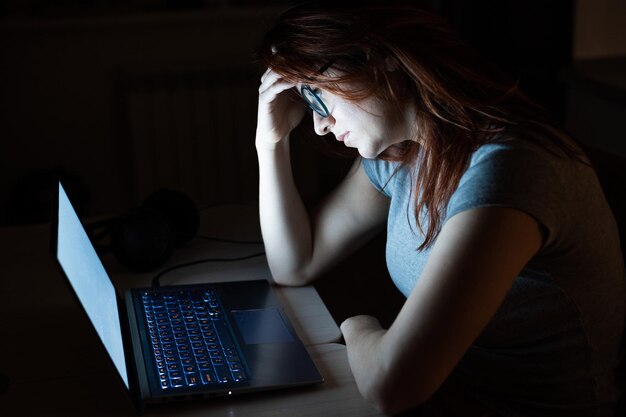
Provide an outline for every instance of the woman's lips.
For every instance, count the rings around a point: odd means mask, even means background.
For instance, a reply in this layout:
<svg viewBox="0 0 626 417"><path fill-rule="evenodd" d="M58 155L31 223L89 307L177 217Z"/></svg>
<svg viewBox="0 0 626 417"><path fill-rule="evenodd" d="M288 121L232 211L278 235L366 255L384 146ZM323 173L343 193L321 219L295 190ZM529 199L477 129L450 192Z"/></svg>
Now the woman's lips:
<svg viewBox="0 0 626 417"><path fill-rule="evenodd" d="M341 134L342 135L337 136L337 140L343 142L349 134L349 132L345 132Z"/></svg>

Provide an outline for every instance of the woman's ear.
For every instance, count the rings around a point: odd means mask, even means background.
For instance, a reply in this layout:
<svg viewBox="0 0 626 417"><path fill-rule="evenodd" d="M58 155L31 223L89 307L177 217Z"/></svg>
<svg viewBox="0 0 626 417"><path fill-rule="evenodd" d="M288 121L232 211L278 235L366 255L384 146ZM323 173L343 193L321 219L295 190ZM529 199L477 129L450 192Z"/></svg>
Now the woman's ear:
<svg viewBox="0 0 626 417"><path fill-rule="evenodd" d="M395 58L387 56L384 61L385 69L386 70L390 72L396 71L398 69L399 65L398 61Z"/></svg>

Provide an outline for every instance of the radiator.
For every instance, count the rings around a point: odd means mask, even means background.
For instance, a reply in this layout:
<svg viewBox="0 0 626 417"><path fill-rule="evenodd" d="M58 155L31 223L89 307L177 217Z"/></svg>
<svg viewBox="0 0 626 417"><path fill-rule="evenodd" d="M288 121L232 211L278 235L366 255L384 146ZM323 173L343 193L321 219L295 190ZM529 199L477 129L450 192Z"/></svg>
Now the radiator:
<svg viewBox="0 0 626 417"><path fill-rule="evenodd" d="M135 71L121 76L123 148L125 155L123 165L128 182L126 186L131 203L137 205L147 196L158 188L165 187L181 191L190 196L199 206L226 201L256 201L258 190L258 168L254 146L258 83L259 76L246 69L200 69L195 68L163 71Z"/></svg>

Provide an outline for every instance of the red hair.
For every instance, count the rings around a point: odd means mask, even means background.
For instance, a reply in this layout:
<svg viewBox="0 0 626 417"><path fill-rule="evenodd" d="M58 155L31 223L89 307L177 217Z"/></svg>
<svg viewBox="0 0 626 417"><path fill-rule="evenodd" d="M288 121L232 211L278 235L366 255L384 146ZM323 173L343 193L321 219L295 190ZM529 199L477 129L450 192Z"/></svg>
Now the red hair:
<svg viewBox="0 0 626 417"><path fill-rule="evenodd" d="M546 137L566 150L571 150L560 136L554 133L553 124L546 112L526 97L518 88L517 84L481 57L466 43L454 33L440 17L411 6L361 6L353 8L340 5L313 2L289 9L280 16L272 29L267 33L260 49L260 56L263 63L290 81L297 82L308 81L352 101L374 96L384 103L390 114L402 114L407 103L412 102L416 107L415 122L418 137L386 149L378 158L400 162L399 167L420 165L412 192L414 201L416 223L426 237L419 250L432 244L442 225L446 207L460 180L474 151L480 146L501 137L495 134L514 128L529 132L528 139ZM428 229L423 231L419 213L425 209L428 217ZM329 64L340 71L320 73L319 69ZM390 61L396 69L389 70Z"/></svg>

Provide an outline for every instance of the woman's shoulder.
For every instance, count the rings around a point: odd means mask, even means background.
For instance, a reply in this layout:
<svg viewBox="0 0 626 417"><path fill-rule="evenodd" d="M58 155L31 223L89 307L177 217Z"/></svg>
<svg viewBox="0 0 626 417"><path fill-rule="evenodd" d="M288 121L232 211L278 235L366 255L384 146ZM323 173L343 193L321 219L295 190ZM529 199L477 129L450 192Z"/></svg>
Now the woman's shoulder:
<svg viewBox="0 0 626 417"><path fill-rule="evenodd" d="M448 210L449 216L470 208L490 206L504 206L521 210L533 216L546 230L556 235L561 224L567 219L580 219L577 213L588 209L581 202L586 201L582 196L595 196L599 201L602 195L592 167L585 162L584 155L566 142L560 144L553 138L530 137L524 134L506 134L476 149L449 203ZM576 204L577 210L571 209Z"/></svg>
<svg viewBox="0 0 626 417"><path fill-rule="evenodd" d="M509 130L494 136L492 140L478 147L471 156L469 163L468 170L491 167L502 170L509 166L512 170L527 167L524 171L530 176L534 176L530 169L537 170L536 175L543 175L549 172L560 173L565 173L571 170L576 171L590 167L587 157L576 142L564 133L556 131L552 132L540 132L517 130Z"/></svg>
<svg viewBox="0 0 626 417"><path fill-rule="evenodd" d="M571 159L581 161L585 160L584 153L579 145L573 138L563 131L549 126L543 126L535 129L515 127L507 129L493 135L489 141L478 147L474 153L473 158L478 159L494 153L518 153L521 157L532 155L541 156L547 159Z"/></svg>

